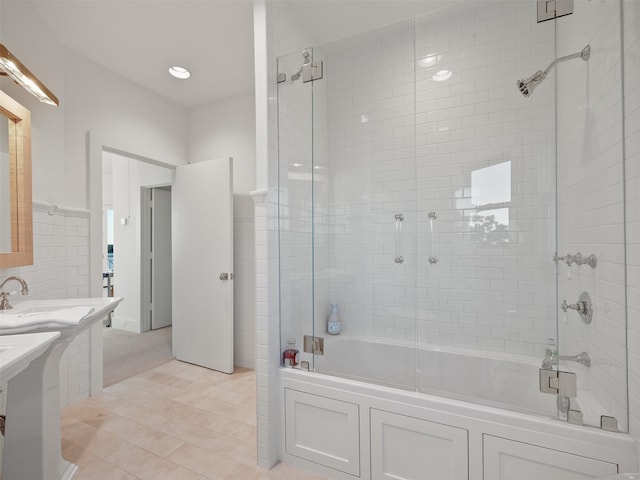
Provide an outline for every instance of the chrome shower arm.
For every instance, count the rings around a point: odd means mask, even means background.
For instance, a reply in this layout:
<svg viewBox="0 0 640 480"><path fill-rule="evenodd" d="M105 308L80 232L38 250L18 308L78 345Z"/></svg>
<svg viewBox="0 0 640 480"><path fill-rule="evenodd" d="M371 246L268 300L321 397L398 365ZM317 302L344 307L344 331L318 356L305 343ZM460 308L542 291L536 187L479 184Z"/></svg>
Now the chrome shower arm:
<svg viewBox="0 0 640 480"><path fill-rule="evenodd" d="M590 54L590 45L587 45L579 52L561 57L556 59L552 62L549 65L543 72L545 76L551 71L556 64L576 58L581 58L585 61L589 60Z"/></svg>
<svg viewBox="0 0 640 480"><path fill-rule="evenodd" d="M586 61L590 58L590 47L588 44L579 52L555 59L545 70L539 70L528 78L519 80L516 83L519 90L524 97L529 97L535 88L546 79L547 75L553 68L556 64L562 62L579 57Z"/></svg>

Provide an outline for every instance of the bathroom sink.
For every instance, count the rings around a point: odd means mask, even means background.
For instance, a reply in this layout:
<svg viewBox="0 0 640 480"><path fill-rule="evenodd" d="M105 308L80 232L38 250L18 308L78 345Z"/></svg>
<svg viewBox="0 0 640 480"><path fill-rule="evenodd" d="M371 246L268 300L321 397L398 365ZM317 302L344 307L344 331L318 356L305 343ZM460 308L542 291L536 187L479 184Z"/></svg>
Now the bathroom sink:
<svg viewBox="0 0 640 480"><path fill-rule="evenodd" d="M110 312L122 301L122 297L103 297L97 298L60 299L48 300L28 300L16 305L10 310L0 312L0 336L9 334L54 331L61 331L61 341L74 338L77 334L94 324L96 320L104 318ZM60 321L60 314L71 309L78 309L86 309L86 315L77 324L68 324Z"/></svg>
<svg viewBox="0 0 640 480"><path fill-rule="evenodd" d="M122 297L101 297L99 298L80 298L58 299L32 300L27 300L13 306L11 310L0 312L0 315L5 314L13 314L31 312L39 312L56 311L64 309L82 306L90 306L95 308L99 308L111 306L115 307L122 299Z"/></svg>
<svg viewBox="0 0 640 480"><path fill-rule="evenodd" d="M91 298L46 300L30 300L17 304L10 310L0 314L0 348L9 348L12 337L36 335L55 335L49 344L42 349L40 356L32 360L21 373L8 379L3 463L1 476L3 480L70 480L77 470L77 466L63 459L61 453L59 364L62 356L69 344L82 332L108 316L123 299L119 297ZM12 350L0 350L0 363L3 355L11 354ZM10 335L18 329L25 335Z"/></svg>
<svg viewBox="0 0 640 480"><path fill-rule="evenodd" d="M0 337L0 385L4 384L28 367L30 363L42 354L50 345L55 340L60 336L60 332L45 332L39 333L9 335Z"/></svg>

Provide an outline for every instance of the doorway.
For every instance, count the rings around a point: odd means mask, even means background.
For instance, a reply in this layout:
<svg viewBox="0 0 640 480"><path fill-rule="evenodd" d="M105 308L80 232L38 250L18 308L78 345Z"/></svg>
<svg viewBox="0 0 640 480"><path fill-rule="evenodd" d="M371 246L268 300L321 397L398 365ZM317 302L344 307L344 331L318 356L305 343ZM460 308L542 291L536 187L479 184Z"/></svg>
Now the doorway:
<svg viewBox="0 0 640 480"><path fill-rule="evenodd" d="M172 359L171 264L171 187L173 179L173 169L157 165L120 153L102 151L103 258L103 291L108 295L121 296L125 298L110 318L110 325L103 330L103 353L104 385L138 374L142 365L152 368Z"/></svg>
<svg viewBox="0 0 640 480"><path fill-rule="evenodd" d="M173 169L153 164L123 154L104 151L102 155L102 203L106 218L111 220L112 232L103 235L103 256L107 256L103 264L109 267L111 287L113 295L125 298L113 315L112 324L113 328L139 333L151 330L152 326L149 307L152 301L165 299L164 303L158 303L153 310L155 316L163 319L163 323L154 325L158 327L171 325L171 187L173 179ZM158 288L160 293L154 299L153 290ZM153 249L160 249L153 259Z"/></svg>

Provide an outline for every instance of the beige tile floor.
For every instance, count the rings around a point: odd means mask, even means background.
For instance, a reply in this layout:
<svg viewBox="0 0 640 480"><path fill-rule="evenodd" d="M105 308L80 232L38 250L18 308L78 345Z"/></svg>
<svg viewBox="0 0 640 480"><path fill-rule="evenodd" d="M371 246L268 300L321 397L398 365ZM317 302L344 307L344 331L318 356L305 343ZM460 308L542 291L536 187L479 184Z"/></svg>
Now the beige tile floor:
<svg viewBox="0 0 640 480"><path fill-rule="evenodd" d="M104 392L66 408L62 414L62 449L64 458L78 465L79 471L75 480L193 480L323 480L324 478L287 465L279 465L269 471L256 468L255 372L240 368L231 376L174 360L144 373L105 388Z"/></svg>

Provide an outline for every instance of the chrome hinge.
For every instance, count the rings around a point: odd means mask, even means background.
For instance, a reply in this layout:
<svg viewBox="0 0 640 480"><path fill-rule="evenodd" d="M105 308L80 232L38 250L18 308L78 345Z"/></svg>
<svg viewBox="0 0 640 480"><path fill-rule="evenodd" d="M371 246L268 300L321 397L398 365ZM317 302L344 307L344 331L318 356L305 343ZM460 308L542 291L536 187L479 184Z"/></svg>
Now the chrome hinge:
<svg viewBox="0 0 640 480"><path fill-rule="evenodd" d="M573 398L577 397L577 377L575 373L540 368L539 371L539 388L542 393L549 393Z"/></svg>
<svg viewBox="0 0 640 480"><path fill-rule="evenodd" d="M305 83L312 81L318 80L323 78L323 61L303 65L302 70L302 81Z"/></svg>
<svg viewBox="0 0 640 480"><path fill-rule="evenodd" d="M583 425L583 421L584 421L582 412L578 410L569 410L567 413L567 422L571 424L578 425Z"/></svg>
<svg viewBox="0 0 640 480"><path fill-rule="evenodd" d="M309 335L304 335L303 351L307 353L312 353L315 355L323 355L324 347L324 338L322 337L313 336Z"/></svg>
<svg viewBox="0 0 640 480"><path fill-rule="evenodd" d="M616 417L602 415L601 418L601 424L600 426L602 430L610 431L613 432L617 432L618 430L618 425Z"/></svg>

